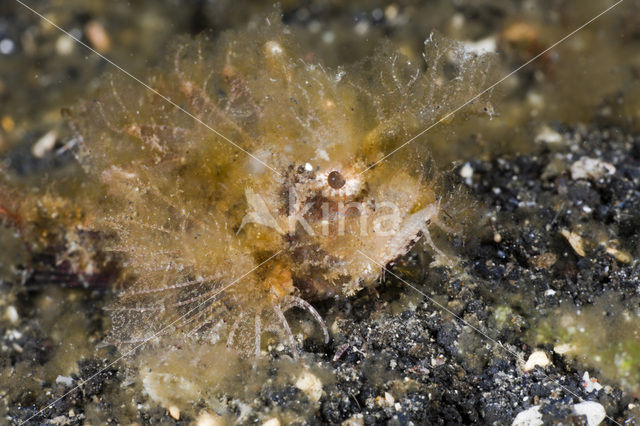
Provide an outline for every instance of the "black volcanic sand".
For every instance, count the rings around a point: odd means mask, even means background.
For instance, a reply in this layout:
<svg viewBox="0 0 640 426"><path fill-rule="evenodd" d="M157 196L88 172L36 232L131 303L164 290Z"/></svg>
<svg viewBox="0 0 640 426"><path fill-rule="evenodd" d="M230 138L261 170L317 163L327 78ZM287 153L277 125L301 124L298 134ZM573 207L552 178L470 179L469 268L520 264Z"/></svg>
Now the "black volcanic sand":
<svg viewBox="0 0 640 426"><path fill-rule="evenodd" d="M578 255L559 231L591 223L605 224L611 238L620 240L620 249L637 250L640 215L640 139L615 130L556 129L564 141L537 154L469 163L474 175L464 183L479 201L478 237L459 248L466 275L453 274L445 268L428 268L429 257L415 251L392 269L383 284L348 301L326 301L319 306L332 332L331 342L325 346L312 337L304 341L304 359L311 365L319 365L334 379L323 382L322 399L315 404L292 383L266 380L255 398L244 400L230 394L224 409L230 414L244 412L246 422L261 422L273 416L297 417L301 424L339 423L349 419L356 422L402 424L509 424L520 411L539 404L546 424L584 424L584 419L573 414L571 407L581 399L600 402L610 417L623 424L639 424L633 418L633 391L619 386L615 379L600 381L604 388L587 394L582 383L585 364L554 353L552 344L540 345L551 357L552 365L525 373L521 365L535 348L531 345L531 329L565 300L579 307L589 305L603 295L616 295L612 311L628 308L637 311L639 266L622 263L596 246L584 256ZM51 360L51 336L47 334L40 304L43 288L4 285L4 294L9 294L20 315L18 323L2 331L2 360L7 370L16 369L10 380L27 375L30 385L2 395L3 410L13 424L71 389L64 384L41 381L42 366ZM144 423L175 422L165 410L137 394L138 406L121 396L131 380L131 371L111 366L47 410L44 417L62 424L81 424L87 406L103 420L115 423L136 417ZM64 301L62 308L76 309L77 320L92 343L100 341L104 293L62 288L54 297ZM617 171L598 180L572 180L568 167L583 156L597 157L614 165ZM105 350L101 358L82 359L74 384L101 371L116 355ZM279 351L272 349L269 376L277 376ZM556 254L554 265L535 263L542 253ZM404 279L451 312L446 312L392 274ZM181 423L192 421L195 414L183 413ZM505 319L499 320L499 312L509 312ZM586 360L593 354L583 353Z"/></svg>

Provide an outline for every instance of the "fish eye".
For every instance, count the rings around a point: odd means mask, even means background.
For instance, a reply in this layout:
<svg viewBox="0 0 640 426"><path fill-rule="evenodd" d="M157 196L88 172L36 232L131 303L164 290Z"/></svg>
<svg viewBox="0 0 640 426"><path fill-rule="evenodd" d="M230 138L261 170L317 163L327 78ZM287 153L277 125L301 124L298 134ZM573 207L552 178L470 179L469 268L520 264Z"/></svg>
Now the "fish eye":
<svg viewBox="0 0 640 426"><path fill-rule="evenodd" d="M327 179L328 183L332 188L337 190L341 188L345 185L346 181L339 171L334 170L328 174Z"/></svg>

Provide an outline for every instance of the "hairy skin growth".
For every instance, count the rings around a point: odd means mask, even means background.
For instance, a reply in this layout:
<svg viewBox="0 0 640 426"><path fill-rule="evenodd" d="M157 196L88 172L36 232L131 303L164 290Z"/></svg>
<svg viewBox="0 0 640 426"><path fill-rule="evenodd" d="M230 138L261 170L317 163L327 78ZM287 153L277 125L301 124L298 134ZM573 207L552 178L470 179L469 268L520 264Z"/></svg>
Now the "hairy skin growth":
<svg viewBox="0 0 640 426"><path fill-rule="evenodd" d="M115 237L110 249L124 253L126 260L122 295L112 310L112 341L120 345L135 344L154 337L178 344L190 339L211 342L221 339L244 354L259 354L263 332L274 332L295 351L293 336L283 313L299 307L316 319L328 340L327 330L318 312L307 302L333 296L346 297L377 281L383 265L406 253L421 235L428 241L439 263L453 262L431 242L429 227L434 224L446 229L441 201L449 198L426 165L428 158L423 143L416 143L367 170L373 164L414 135L475 94L488 76L488 59L464 51L460 46L433 36L426 42L425 63L415 64L386 46L379 56L349 69L327 70L320 64L301 60L309 55L286 29L272 19L245 31L228 33L215 43L204 37L178 43L166 63L149 78L150 85L275 170L250 157L169 103L123 76L107 80L95 100L86 103L75 112L74 126L81 137L77 156L87 171L101 181L108 195L98 208L96 228Z"/></svg>

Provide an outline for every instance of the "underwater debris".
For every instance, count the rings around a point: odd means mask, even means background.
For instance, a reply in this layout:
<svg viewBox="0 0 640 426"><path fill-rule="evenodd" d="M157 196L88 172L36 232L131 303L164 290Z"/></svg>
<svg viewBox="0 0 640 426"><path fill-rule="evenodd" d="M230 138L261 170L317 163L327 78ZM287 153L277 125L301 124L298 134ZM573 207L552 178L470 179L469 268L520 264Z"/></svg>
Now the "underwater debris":
<svg viewBox="0 0 640 426"><path fill-rule="evenodd" d="M579 307L567 302L545 316L533 330L533 336L536 342L553 343L555 352L573 358L590 367L599 370L605 380L609 380L627 389L634 395L639 395L640 388L640 316L637 310L625 309L623 303L614 296L601 296L591 305Z"/></svg>
<svg viewBox="0 0 640 426"><path fill-rule="evenodd" d="M476 94L490 74L491 58L467 51L460 45L433 34L425 44L425 64L412 62L386 45L378 56L352 68L330 70L317 63L304 62L294 36L273 17L242 32L227 32L215 43L205 37L177 42L166 63L149 77L149 85L176 104L172 105L124 76L107 79L96 98L75 109L73 125L79 136L77 155L88 174L98 179L107 196L95 207L95 229L111 237L108 249L126 256L120 300L113 306L110 342L127 347L157 340L181 345L188 340L213 343L224 340L243 354L260 354L263 332L274 333L296 353L294 337L284 313L297 307L314 317L328 341L328 332L320 315L308 301L351 295L375 283L381 272L379 265L358 254L358 250L385 265L407 252L421 236L430 247L437 264L453 265L456 261L436 246L430 235L436 227L448 233L465 221L456 204L460 191L446 187L435 166L429 164L428 147L417 141L369 170L367 169L421 130ZM489 110L485 95L450 119L446 125Z"/></svg>

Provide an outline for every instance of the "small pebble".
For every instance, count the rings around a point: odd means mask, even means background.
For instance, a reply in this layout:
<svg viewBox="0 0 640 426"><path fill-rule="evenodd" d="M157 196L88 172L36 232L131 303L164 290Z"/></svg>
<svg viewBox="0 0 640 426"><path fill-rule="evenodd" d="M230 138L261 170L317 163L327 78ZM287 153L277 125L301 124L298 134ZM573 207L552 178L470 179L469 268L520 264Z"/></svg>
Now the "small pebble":
<svg viewBox="0 0 640 426"><path fill-rule="evenodd" d="M204 411L197 416L196 421L196 426L222 426L225 424L221 416Z"/></svg>
<svg viewBox="0 0 640 426"><path fill-rule="evenodd" d="M593 391L597 391L603 388L603 386L599 384L597 379L595 378L590 378L588 371L585 371L582 378L584 387L586 392L589 393Z"/></svg>
<svg viewBox="0 0 640 426"><path fill-rule="evenodd" d="M495 36L491 36L477 41L467 41L463 42L463 47L466 53L481 55L487 53L492 53L496 51L497 47L497 42Z"/></svg>
<svg viewBox="0 0 640 426"><path fill-rule="evenodd" d="M542 416L539 410L541 406L533 406L528 409L521 412L516 416L512 423L512 426L538 426L543 425Z"/></svg>
<svg viewBox="0 0 640 426"><path fill-rule="evenodd" d="M0 53L6 55L10 54L14 51L15 45L13 41L9 39L4 39L0 41Z"/></svg>
<svg viewBox="0 0 640 426"><path fill-rule="evenodd" d="M10 340L19 340L22 338L23 334L19 331L15 329L9 329L11 330L7 330L5 333L6 338Z"/></svg>
<svg viewBox="0 0 640 426"><path fill-rule="evenodd" d="M543 126L537 134L534 139L535 143L558 144L563 141L563 137L561 134L547 126Z"/></svg>
<svg viewBox="0 0 640 426"><path fill-rule="evenodd" d="M7 307L6 314L7 319L13 324L16 324L19 320L19 315L17 309L12 305L11 305Z"/></svg>
<svg viewBox="0 0 640 426"><path fill-rule="evenodd" d="M533 257L529 260L529 264L534 267L538 269L548 269L552 267L557 261L557 256L553 253L547 252Z"/></svg>
<svg viewBox="0 0 640 426"><path fill-rule="evenodd" d="M531 114L534 118L538 114L538 110L542 110L545 106L545 98L542 94L538 93L531 89L527 94L526 99L528 103L532 108ZM534 139L534 141L539 142L547 142L541 140L539 141ZM548 143L556 143L552 141Z"/></svg>
<svg viewBox="0 0 640 426"><path fill-rule="evenodd" d="M335 33L331 31L325 31L322 35L322 41L326 44L331 44L334 42L335 38Z"/></svg>
<svg viewBox="0 0 640 426"><path fill-rule="evenodd" d="M99 53L103 53L107 52L110 48L111 44L110 38L105 28L100 22L94 20L88 22L84 28L86 36L91 44Z"/></svg>
<svg viewBox="0 0 640 426"><path fill-rule="evenodd" d="M535 367L539 367L543 368L551 364L551 362L549 358L545 352L540 350L537 350L532 353L526 362L523 368L523 371L528 372L532 371Z"/></svg>
<svg viewBox="0 0 640 426"><path fill-rule="evenodd" d="M586 401L574 405L573 408L574 413L578 415L582 415L586 416L587 426L596 426L600 424L606 417L606 413L604 407L600 403L592 401Z"/></svg>
<svg viewBox="0 0 640 426"><path fill-rule="evenodd" d="M389 393L387 392L386 391L384 395L386 403L390 406L393 406L395 402L395 400L393 396Z"/></svg>
<svg viewBox="0 0 640 426"><path fill-rule="evenodd" d="M511 43L525 43L537 40L540 34L540 29L533 24L520 21L515 21L504 28L501 35L505 40Z"/></svg>
<svg viewBox="0 0 640 426"><path fill-rule="evenodd" d="M354 28L356 34L360 36L364 36L369 30L370 24L369 26L369 22L365 20L360 20L362 21L357 22Z"/></svg>
<svg viewBox="0 0 640 426"><path fill-rule="evenodd" d="M51 130L44 135L32 146L31 151L33 156L40 159L44 157L55 145L57 135L55 131Z"/></svg>
<svg viewBox="0 0 640 426"><path fill-rule="evenodd" d="M73 384L74 379L71 377L64 376L60 375L58 375L56 379L56 383L58 384L62 384L68 387L72 386Z"/></svg>
<svg viewBox="0 0 640 426"><path fill-rule="evenodd" d="M377 8L373 10L371 14L373 18L377 21L379 21L384 18L384 13L381 8Z"/></svg>
<svg viewBox="0 0 640 426"><path fill-rule="evenodd" d="M61 35L56 41L55 47L57 53L63 56L68 55L72 53L75 46L75 41L70 37L66 35Z"/></svg>
<svg viewBox="0 0 640 426"><path fill-rule="evenodd" d="M261 425L263 426L280 426L281 424L278 418L274 417L266 421Z"/></svg>
<svg viewBox="0 0 640 426"><path fill-rule="evenodd" d="M554 352L560 355L563 355L572 351L573 347L569 344L561 344L554 346Z"/></svg>
<svg viewBox="0 0 640 426"><path fill-rule="evenodd" d="M272 40L265 42L265 48L268 54L275 56L279 55L283 53L283 49L281 45L277 42Z"/></svg>
<svg viewBox="0 0 640 426"><path fill-rule="evenodd" d="M465 24L465 18L463 14L459 13L456 13L452 16L450 26L451 24L452 29L459 31L463 29Z"/></svg>
<svg viewBox="0 0 640 426"><path fill-rule="evenodd" d="M568 229L564 229L560 231L560 232L567 240L576 253L583 258L586 254L584 249L583 240L581 236L573 232L566 230Z"/></svg>
<svg viewBox="0 0 640 426"><path fill-rule="evenodd" d="M343 426L363 426L364 424L364 420L362 414L357 414L340 423Z"/></svg>
<svg viewBox="0 0 640 426"><path fill-rule="evenodd" d="M388 6L387 6L384 11L385 17L387 20L391 21L395 20L398 16L399 10L397 5L393 4L392 4Z"/></svg>
<svg viewBox="0 0 640 426"><path fill-rule="evenodd" d="M319 401L322 395L322 383L319 378L308 371L304 371L297 379L295 383L295 386L306 394L313 403Z"/></svg>
<svg viewBox="0 0 640 426"><path fill-rule="evenodd" d="M622 263L631 263L633 259L631 255L625 252L619 250L613 247L611 247L603 243L606 253L612 256L618 261Z"/></svg>
<svg viewBox="0 0 640 426"><path fill-rule="evenodd" d="M460 170L460 176L467 181L467 185L471 183L470 179L473 177L474 170L470 163L465 163L463 167Z"/></svg>
<svg viewBox="0 0 640 426"><path fill-rule="evenodd" d="M1 127L2 127L5 132L9 133L14 129L15 125L15 123L11 116L3 116L1 121L0 122Z"/></svg>
<svg viewBox="0 0 640 426"><path fill-rule="evenodd" d="M573 180L586 179L598 180L606 175L610 175L615 173L616 169L614 165L603 161L597 158L591 158L584 156L572 164L570 168L571 176Z"/></svg>
<svg viewBox="0 0 640 426"><path fill-rule="evenodd" d="M180 419L180 411L178 407L176 406L170 406L168 410L170 415L173 419L178 420Z"/></svg>

